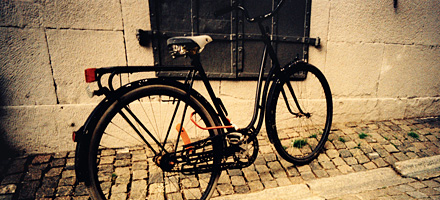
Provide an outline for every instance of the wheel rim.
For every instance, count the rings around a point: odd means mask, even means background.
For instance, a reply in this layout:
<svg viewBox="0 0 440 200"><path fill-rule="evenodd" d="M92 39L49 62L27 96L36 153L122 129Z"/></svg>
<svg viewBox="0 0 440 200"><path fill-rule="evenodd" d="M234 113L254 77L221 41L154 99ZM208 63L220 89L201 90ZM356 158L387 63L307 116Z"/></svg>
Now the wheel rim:
<svg viewBox="0 0 440 200"><path fill-rule="evenodd" d="M300 163L309 161L314 158L321 149L327 139L330 127L332 114L331 95L326 81L321 73L314 70L308 70L307 72L303 71L298 71L280 83L282 87L278 87L274 99L276 103L273 109L273 118L274 126L278 140L276 141L283 157ZM295 99L292 94L296 97Z"/></svg>
<svg viewBox="0 0 440 200"><path fill-rule="evenodd" d="M204 131L195 127L189 119L189 113L196 112L195 118L199 124L206 126L213 126L213 120L209 118L206 110L201 109L199 103L192 98L189 102L189 106L186 107L184 101L177 101L184 98L183 92L170 92L168 88L159 88L153 89L148 90L142 89L135 90L124 96L111 106L112 110L105 113L101 124L97 128L94 135L97 141L92 148L96 156L91 156L91 160L96 160L96 164L90 168L94 178L95 192L107 199L111 197L120 199L129 198L174 199L204 199L209 196L218 179L218 173L216 169L209 173L190 175L185 175L176 171L171 172L159 164L163 154L174 152L177 145L177 150L183 150L184 143L176 126L181 123L182 112L186 111L185 119L182 124L185 131L192 142L214 135L215 131ZM155 144L150 135L154 136L161 145ZM182 167L176 164L172 166L176 170ZM176 146L177 136L180 137ZM120 106L128 102L127 106ZM148 146L145 141L153 145ZM151 92L145 94L145 90ZM174 115L174 121L170 122ZM215 148L211 146L205 149ZM143 134L143 138L138 135ZM118 112L119 108L123 111Z"/></svg>

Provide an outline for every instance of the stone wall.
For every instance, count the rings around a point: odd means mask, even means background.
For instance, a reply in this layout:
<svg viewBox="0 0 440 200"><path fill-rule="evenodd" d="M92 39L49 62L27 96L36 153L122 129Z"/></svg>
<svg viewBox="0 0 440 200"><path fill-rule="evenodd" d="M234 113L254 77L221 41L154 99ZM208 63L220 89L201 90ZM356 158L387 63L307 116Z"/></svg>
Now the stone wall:
<svg viewBox="0 0 440 200"><path fill-rule="evenodd" d="M97 97L90 99L85 92L84 69L92 67L102 67L120 65L152 65L152 50L140 47L135 37L136 29L149 29L148 1L138 0L64 0L44 1L22 0L7 0L0 3L0 102L1 106L0 119L1 136L0 142L4 149L14 150L18 153L29 152L48 152L72 150L75 146L71 139L72 131L79 128L93 108L101 98ZM128 81L129 77L123 77L124 81Z"/></svg>
<svg viewBox="0 0 440 200"><path fill-rule="evenodd" d="M102 67L120 65L151 65L153 61L151 49L139 46L135 36L135 29L149 29L148 0L53 0L49 1L31 0L2 0L0 5L0 145L3 149L21 153L50 152L72 150L75 144L71 140L71 132L79 127L93 108L101 98L97 97L91 99L86 96L83 70L90 67ZM398 6L395 10L392 0L314 0L312 4L311 37L319 37L323 40L320 48L310 48L310 62L320 68L329 80L334 98L335 122L438 116L440 112L440 32L440 1L398 1ZM223 99L232 119L239 125L246 125L252 112L254 91L246 89L255 87L256 81L213 81L214 91ZM154 76L147 73L120 77L123 82ZM197 83L195 88L201 88L201 84Z"/></svg>
<svg viewBox="0 0 440 200"><path fill-rule="evenodd" d="M360 0L314 0L312 4L312 17L311 36L318 36L322 38L323 44L320 49L311 49L310 63L321 66L331 85L335 104L335 121L384 120L392 118L405 118L438 116L440 112L440 76L440 1L436 0L430 1L419 0L415 1L398 1L397 8L393 8L393 1L383 0L364 1Z"/></svg>

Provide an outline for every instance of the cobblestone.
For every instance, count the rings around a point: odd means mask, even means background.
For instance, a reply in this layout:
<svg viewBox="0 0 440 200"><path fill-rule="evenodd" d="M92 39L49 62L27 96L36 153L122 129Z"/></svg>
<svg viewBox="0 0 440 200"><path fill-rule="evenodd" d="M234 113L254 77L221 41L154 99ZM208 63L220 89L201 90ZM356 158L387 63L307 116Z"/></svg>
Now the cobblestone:
<svg viewBox="0 0 440 200"><path fill-rule="evenodd" d="M368 155L369 159L373 160L379 158L380 157L379 153L375 152L370 153Z"/></svg>
<svg viewBox="0 0 440 200"><path fill-rule="evenodd" d="M358 159L357 161L355 157L346 157L348 158L344 158L344 160L347 164L352 166L353 165L354 165L358 164Z"/></svg>
<svg viewBox="0 0 440 200"><path fill-rule="evenodd" d="M63 168L62 167L58 167L56 168L51 168L45 175L46 177L50 177L59 176L62 172Z"/></svg>
<svg viewBox="0 0 440 200"><path fill-rule="evenodd" d="M220 184L217 186L217 190L220 194L221 195L229 195L234 193L233 186L229 184Z"/></svg>
<svg viewBox="0 0 440 200"><path fill-rule="evenodd" d="M349 141L344 144L346 145L348 149L353 149L357 147L358 145L353 141Z"/></svg>
<svg viewBox="0 0 440 200"><path fill-rule="evenodd" d="M317 178L315 176L311 171L306 171L306 172L301 173L301 177L306 181L312 180Z"/></svg>
<svg viewBox="0 0 440 200"><path fill-rule="evenodd" d="M242 171L239 169L228 169L228 174L231 176L241 176L242 175Z"/></svg>
<svg viewBox="0 0 440 200"><path fill-rule="evenodd" d="M278 186L277 182L274 180L270 180L272 181L263 181L262 184L263 184L265 188L274 188Z"/></svg>
<svg viewBox="0 0 440 200"><path fill-rule="evenodd" d="M219 196L243 193L257 192L265 189L304 183L317 179L388 167L399 161L436 155L440 154L440 119L416 119L344 124L334 124L334 130L325 146L324 152L319 155L317 159L306 165L296 166L280 158L264 133L258 136L260 145L259 154L254 164L247 168L241 169L231 169L223 172L219 179L214 195ZM0 161L0 199L88 199L88 193L84 184L76 182L74 167L75 152L61 152L52 154L25 155ZM102 150L100 162L108 167L99 169L104 172L117 175L113 178L115 185L106 184L102 187L112 191L112 199L127 198L130 193L130 198L139 199L152 198L156 193L147 193L147 182L154 182L159 169L151 160L152 152L141 148L118 151L110 150ZM408 183L367 192L345 196L338 199L440 199L440 177L428 180L420 181L413 179ZM198 182L196 178L184 180L183 193L191 191ZM419 140L408 136L408 131L413 131L420 135ZM181 199L182 195L173 192L174 197ZM369 135L362 139L358 136L362 133ZM164 183L156 183L158 187ZM180 188L175 188L177 193ZM150 159L147 163L147 155ZM109 175L108 180L113 179Z"/></svg>
<svg viewBox="0 0 440 200"><path fill-rule="evenodd" d="M35 198L35 194L38 188L39 182L37 181L29 181L31 182L26 182L23 184L19 194L18 195L18 199L33 199Z"/></svg>
<svg viewBox="0 0 440 200"><path fill-rule="evenodd" d="M245 179L243 178L245 177L239 176L231 176L231 179L232 185L237 186L241 185L245 185L246 183Z"/></svg>
<svg viewBox="0 0 440 200"><path fill-rule="evenodd" d="M330 169L332 170L327 170L327 172L331 178L332 177L337 176L343 174L337 169Z"/></svg>
<svg viewBox="0 0 440 200"><path fill-rule="evenodd" d="M329 158L333 158L331 159L339 157L339 152L338 151L334 149L329 149L331 150L327 150L326 152Z"/></svg>
<svg viewBox="0 0 440 200"><path fill-rule="evenodd" d="M313 170L314 174L318 177L317 178L329 177L328 173L324 170Z"/></svg>
<svg viewBox="0 0 440 200"><path fill-rule="evenodd" d="M337 166L345 165L346 164L344 160L340 157L336 157L338 158L333 159L333 163Z"/></svg>
<svg viewBox="0 0 440 200"><path fill-rule="evenodd" d="M270 173L268 172L264 172L266 173L260 173L260 177L261 181L264 181L262 182L266 181L270 181L274 179Z"/></svg>
<svg viewBox="0 0 440 200"><path fill-rule="evenodd" d="M246 180L250 182L251 181L259 180L260 179L258 173L255 171L247 170L243 170L244 175L246 179Z"/></svg>
<svg viewBox="0 0 440 200"><path fill-rule="evenodd" d="M378 167L373 163L375 162L367 162L369 163L365 163L363 166L367 169L375 169Z"/></svg>
<svg viewBox="0 0 440 200"><path fill-rule="evenodd" d="M378 158L372 161L376 164L377 167L378 165L379 169L381 167L388 167L386 166L390 165L381 158Z"/></svg>
<svg viewBox="0 0 440 200"><path fill-rule="evenodd" d="M51 160L52 155L38 155L32 160L32 164L40 164L49 162L50 158Z"/></svg>
<svg viewBox="0 0 440 200"><path fill-rule="evenodd" d="M363 171L367 169L363 166L361 165L353 165L351 166L355 172Z"/></svg>
<svg viewBox="0 0 440 200"><path fill-rule="evenodd" d="M352 157L353 156L349 150L345 149L341 149L340 151L339 149L339 153L342 158Z"/></svg>
<svg viewBox="0 0 440 200"><path fill-rule="evenodd" d="M252 193L253 192L260 191L264 189L264 188L263 184L259 181L250 181L252 182L248 182L248 185Z"/></svg>
<svg viewBox="0 0 440 200"><path fill-rule="evenodd" d="M20 174L16 174L8 175L5 177L3 179L1 183L3 185L17 183L19 183L21 178L23 175L21 172Z"/></svg>
<svg viewBox="0 0 440 200"><path fill-rule="evenodd" d="M248 185L242 184L244 185L235 186L235 187L234 189L236 193L240 194L249 192L250 190Z"/></svg>
<svg viewBox="0 0 440 200"><path fill-rule="evenodd" d="M328 170L331 169L335 169L335 164L334 166L333 162L330 161L327 161L319 163L323 166L323 168Z"/></svg>
<svg viewBox="0 0 440 200"><path fill-rule="evenodd" d="M0 194L2 195L7 194L11 194L15 193L17 186L14 184L10 184L6 185L1 185L0 188Z"/></svg>
<svg viewBox="0 0 440 200"><path fill-rule="evenodd" d="M8 169L6 174L12 174L17 173L24 172L27 160L28 159L20 158L19 159L13 160L11 164Z"/></svg>
<svg viewBox="0 0 440 200"><path fill-rule="evenodd" d="M60 187L61 186L65 186L72 185L75 183L76 178L74 177L69 177L65 178L61 178L59 182Z"/></svg>
<svg viewBox="0 0 440 200"><path fill-rule="evenodd" d="M345 174L350 173L355 171L349 166L347 165L340 165L342 166L338 166L338 169L342 172L340 173Z"/></svg>
<svg viewBox="0 0 440 200"><path fill-rule="evenodd" d="M60 186L62 187L58 187L57 190L56 196L66 196L71 195L73 188L73 186Z"/></svg>

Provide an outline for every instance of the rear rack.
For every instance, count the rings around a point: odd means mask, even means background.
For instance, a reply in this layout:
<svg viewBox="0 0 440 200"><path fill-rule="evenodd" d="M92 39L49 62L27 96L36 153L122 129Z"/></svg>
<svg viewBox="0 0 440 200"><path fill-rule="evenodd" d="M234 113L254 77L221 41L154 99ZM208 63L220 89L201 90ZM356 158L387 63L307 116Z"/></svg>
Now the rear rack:
<svg viewBox="0 0 440 200"><path fill-rule="evenodd" d="M85 79L87 83L98 81L97 82L99 89L98 91L94 91L93 94L100 95L104 94L102 83L102 77L106 74L110 74L108 78L108 86L110 91L114 91L113 84L113 79L115 75L123 74L126 73L130 74L132 73L147 72L170 71L191 71L196 69L192 66L176 65L177 66L119 66L99 68L89 68L85 70Z"/></svg>

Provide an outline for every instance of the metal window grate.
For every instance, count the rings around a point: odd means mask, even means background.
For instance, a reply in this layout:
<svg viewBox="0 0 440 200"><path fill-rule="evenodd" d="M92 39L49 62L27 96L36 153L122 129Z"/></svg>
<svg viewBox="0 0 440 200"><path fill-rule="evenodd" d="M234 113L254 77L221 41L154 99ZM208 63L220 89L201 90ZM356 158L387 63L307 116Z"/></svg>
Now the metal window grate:
<svg viewBox="0 0 440 200"><path fill-rule="evenodd" d="M257 25L247 23L241 13L237 11L215 18L214 13L217 9L225 7L233 3L228 1L208 0L194 0L190 1L182 0L150 0L151 27L155 36L152 41L155 65L189 65L189 59L180 58L172 59L169 55L165 40L170 37L188 35L209 35L215 40L208 44L201 56L202 63L209 78L230 79L252 79L257 77L260 60L264 45L261 41L261 37ZM311 0L289 0L283 6L278 14L272 21L268 20L265 23L271 33L273 43L279 57L281 65L286 64L296 58L308 60L308 46L311 44L315 46L319 45L319 39L309 38ZM276 4L276 0L240 0L253 16L266 13ZM161 72L157 76L182 77L186 74Z"/></svg>

